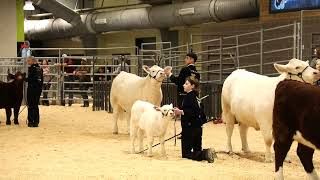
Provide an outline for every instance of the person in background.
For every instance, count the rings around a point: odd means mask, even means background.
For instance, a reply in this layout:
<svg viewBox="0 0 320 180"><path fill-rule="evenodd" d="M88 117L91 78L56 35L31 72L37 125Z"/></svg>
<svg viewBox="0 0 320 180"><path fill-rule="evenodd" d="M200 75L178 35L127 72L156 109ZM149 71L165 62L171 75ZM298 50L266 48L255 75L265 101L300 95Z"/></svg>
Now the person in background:
<svg viewBox="0 0 320 180"><path fill-rule="evenodd" d="M121 62L120 63L116 69L113 73L114 74L118 74L122 71L128 72L129 74L130 70L130 67L127 62L127 61L124 56L120 56L120 58L119 58Z"/></svg>
<svg viewBox="0 0 320 180"><path fill-rule="evenodd" d="M103 67L99 67L97 73L96 71L97 75L94 76L94 81L105 81L106 77L105 72L105 68Z"/></svg>
<svg viewBox="0 0 320 180"><path fill-rule="evenodd" d="M28 70L28 75L27 80L28 84L27 91L27 95L28 115L28 127L38 127L40 120L39 108L38 106L42 90L43 82L43 73L42 69L39 65L36 60L33 56L31 56L27 58L27 64L29 65Z"/></svg>
<svg viewBox="0 0 320 180"><path fill-rule="evenodd" d="M30 42L29 41L25 41L23 45L21 47L21 56L22 58L26 58L31 56L31 50L29 49L30 47Z"/></svg>
<svg viewBox="0 0 320 180"><path fill-rule="evenodd" d="M80 107L89 107L88 94L88 92L89 84L86 83L91 81L90 76L90 68L86 66L87 64L87 60L86 58L82 58L81 63L82 66L78 68L74 71L74 74L79 77L80 87L81 93L81 97L82 95L84 105Z"/></svg>
<svg viewBox="0 0 320 180"><path fill-rule="evenodd" d="M320 47L316 47L318 48L315 48L312 56L314 57L312 59L309 63L310 67L312 67L312 68L320 70ZM319 87L320 84L320 81L319 79L316 83Z"/></svg>
<svg viewBox="0 0 320 180"><path fill-rule="evenodd" d="M201 111L199 103L197 99L199 88L199 81L193 76L189 76L186 80L183 86L184 90L186 93L180 108L174 108L175 115L181 115L181 119L182 135L181 140L182 154L182 158L190 159L198 161L206 160L210 163L214 162L214 158L217 156L212 148L202 150L202 135L203 131L202 126L204 122L201 117Z"/></svg>
<svg viewBox="0 0 320 180"><path fill-rule="evenodd" d="M50 90L52 77L50 74L50 69L49 64L47 59L44 59L42 62L43 77L44 80L42 90L43 88L43 96L42 105L49 106L48 93L49 88Z"/></svg>
<svg viewBox="0 0 320 180"><path fill-rule="evenodd" d="M16 65L17 65L14 69L16 70L14 71L18 71L22 72L24 64L24 63L28 57L32 56L32 51L28 48L30 48L30 44L29 41L26 41L21 45L19 54L21 54L22 59L17 59L16 61Z"/></svg>
<svg viewBox="0 0 320 180"><path fill-rule="evenodd" d="M65 95L68 94L68 104L70 107L73 103L73 92L71 92L74 88L74 84L73 83L75 82L75 78L73 72L75 71L76 67L74 67L75 63L71 58L67 58L67 55L66 54L62 55L64 58L63 68L64 76L64 89L70 92L67 93L65 92L63 95L64 99L65 97ZM64 102L65 104L65 101Z"/></svg>

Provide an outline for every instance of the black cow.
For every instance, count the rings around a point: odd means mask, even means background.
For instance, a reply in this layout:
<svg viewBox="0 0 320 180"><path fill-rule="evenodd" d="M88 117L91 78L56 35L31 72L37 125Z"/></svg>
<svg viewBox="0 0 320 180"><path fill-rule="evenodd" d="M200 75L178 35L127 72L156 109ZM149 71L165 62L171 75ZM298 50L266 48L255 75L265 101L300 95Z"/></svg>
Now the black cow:
<svg viewBox="0 0 320 180"><path fill-rule="evenodd" d="M14 110L14 124L19 124L18 119L19 112L21 104L23 97L23 86L26 74L24 73L18 72L14 75L8 73L8 77L9 82L1 82L0 80L0 109L5 108L6 110L6 118L7 116L6 124L9 125L11 124L10 118L12 113L11 108L15 109Z"/></svg>
<svg viewBox="0 0 320 180"><path fill-rule="evenodd" d="M298 142L297 154L304 168L308 175L308 179L319 180L318 176L312 162L314 151L315 149L320 150L320 135L319 131L320 125L320 87L292 80L284 80L279 83L275 91L275 96L273 114L273 133L275 141L274 143L275 159L276 180L280 180L284 179L283 174L283 162L289 150L291 145L294 140Z"/></svg>

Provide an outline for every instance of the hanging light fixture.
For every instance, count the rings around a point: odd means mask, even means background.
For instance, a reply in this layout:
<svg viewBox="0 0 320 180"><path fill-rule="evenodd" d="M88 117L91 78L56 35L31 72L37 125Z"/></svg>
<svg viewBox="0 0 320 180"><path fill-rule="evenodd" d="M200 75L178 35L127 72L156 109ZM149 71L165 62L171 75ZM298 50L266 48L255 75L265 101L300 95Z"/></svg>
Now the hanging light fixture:
<svg viewBox="0 0 320 180"><path fill-rule="evenodd" d="M25 1L25 6L24 4L23 10L28 10L26 11L31 10L35 10L35 8L32 3L32 1L28 0L29 1Z"/></svg>

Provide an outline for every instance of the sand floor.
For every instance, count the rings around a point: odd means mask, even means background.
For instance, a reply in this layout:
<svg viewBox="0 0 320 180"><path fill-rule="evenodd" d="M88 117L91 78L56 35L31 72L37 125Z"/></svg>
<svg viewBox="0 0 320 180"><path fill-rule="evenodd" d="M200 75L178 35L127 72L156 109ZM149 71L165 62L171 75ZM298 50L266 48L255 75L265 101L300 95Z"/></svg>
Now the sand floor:
<svg viewBox="0 0 320 180"><path fill-rule="evenodd" d="M25 123L27 111L23 111L19 119L20 125L5 126L5 111L1 109L0 118L1 122L0 129L0 179L108 179L179 179L183 180L194 179L253 179L273 179L274 163L263 163L264 146L261 133L249 128L248 136L249 146L253 153L249 155L241 153L241 145L238 128L235 128L233 139L233 148L239 155L218 154L218 158L214 163L210 164L204 161L197 162L181 158L180 139L175 147L173 139L166 143L167 158L161 157L159 146L154 147L154 157L148 157L144 154L129 154L130 143L129 136L123 133L127 124L123 121L119 123L120 135L113 135L111 130L112 126L111 115L103 111L93 112L91 108L81 108L79 104L71 107L52 106L48 107L40 106L41 120L39 128L28 128ZM226 143L225 125L221 124L217 125L209 123L204 126L203 147L213 147L218 151L224 151ZM306 179L306 175L295 152L297 143L293 143L290 153L292 163L285 163L284 170L286 179ZM320 154L316 152L314 158L315 167L319 170ZM170 122L167 137L171 137L173 133L173 122ZM177 132L180 132L180 126L178 121L177 126Z"/></svg>

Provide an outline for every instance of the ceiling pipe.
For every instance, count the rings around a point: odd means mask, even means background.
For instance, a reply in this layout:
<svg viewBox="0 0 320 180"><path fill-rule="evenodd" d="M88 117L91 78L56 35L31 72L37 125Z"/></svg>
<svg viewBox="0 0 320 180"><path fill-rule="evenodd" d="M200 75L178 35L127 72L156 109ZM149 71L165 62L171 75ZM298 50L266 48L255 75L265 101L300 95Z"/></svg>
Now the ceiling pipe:
<svg viewBox="0 0 320 180"><path fill-rule="evenodd" d="M74 27L67 22L61 19L31 20L25 20L25 34L28 39L42 40L52 38L63 38L88 34L97 34L105 32L137 29L162 28L167 28L177 26L187 26L204 23L225 21L233 19L256 17L259 15L259 0L202 0L198 1L193 1L189 2L163 5L148 7L133 9L128 9L104 12L93 12L81 15L81 26Z"/></svg>
<svg viewBox="0 0 320 180"><path fill-rule="evenodd" d="M60 3L55 0L32 0L33 4L47 11L47 12L51 12L56 18L61 18L63 19L74 26L76 26L82 22L79 14L71 9Z"/></svg>

